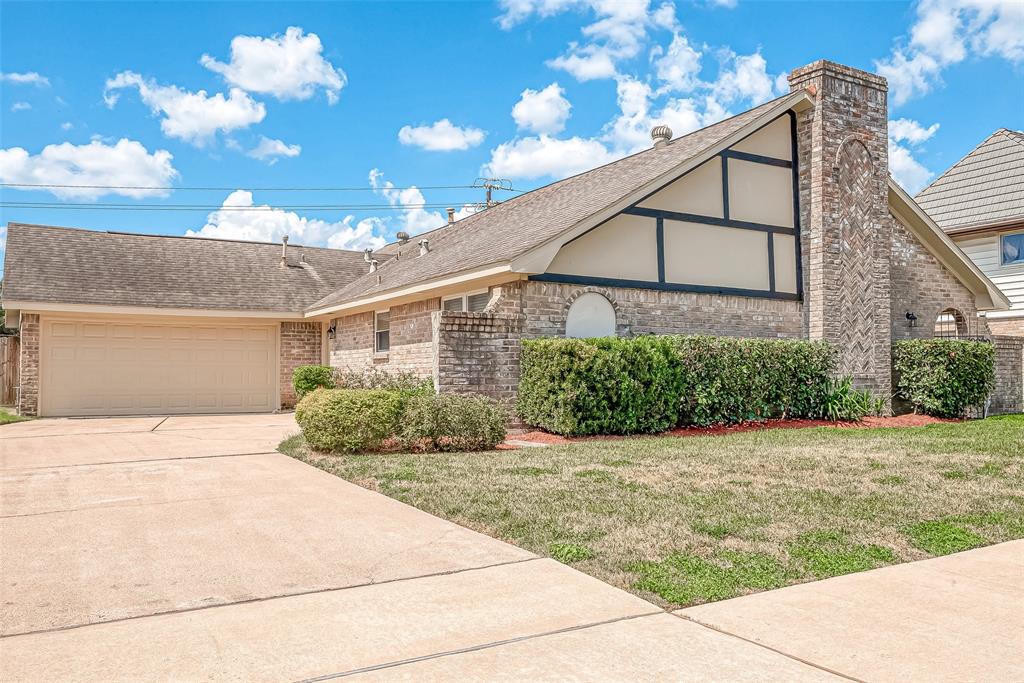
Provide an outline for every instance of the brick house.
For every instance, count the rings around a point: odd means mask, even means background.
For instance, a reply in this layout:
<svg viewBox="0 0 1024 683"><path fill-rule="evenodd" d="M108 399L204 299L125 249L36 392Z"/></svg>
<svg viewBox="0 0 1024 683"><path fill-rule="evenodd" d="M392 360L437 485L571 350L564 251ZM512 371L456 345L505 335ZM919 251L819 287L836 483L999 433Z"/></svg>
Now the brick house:
<svg viewBox="0 0 1024 683"><path fill-rule="evenodd" d="M1024 337L1024 133L1003 128L996 131L918 194L915 200L968 256L1000 289L1011 302L1011 310L986 312L985 317L989 331L994 334Z"/></svg>
<svg viewBox="0 0 1024 683"><path fill-rule="evenodd" d="M21 409L29 415L252 411L289 407L294 401L288 378L295 365L322 361L337 367L410 371L433 379L439 391L473 391L510 399L518 384L520 339L540 336L681 333L823 339L838 345L842 372L883 397L891 392L891 341L932 335L944 310L971 316L1010 307L1006 297L887 173L886 80L872 74L821 60L791 73L791 93L676 140L664 126L654 129L652 148L536 190L409 240L392 243L370 254L288 246L91 232L12 224L9 229L4 299L7 309L19 312L22 341ZM1006 410L1021 410L1019 347L1015 379L1000 385Z"/></svg>

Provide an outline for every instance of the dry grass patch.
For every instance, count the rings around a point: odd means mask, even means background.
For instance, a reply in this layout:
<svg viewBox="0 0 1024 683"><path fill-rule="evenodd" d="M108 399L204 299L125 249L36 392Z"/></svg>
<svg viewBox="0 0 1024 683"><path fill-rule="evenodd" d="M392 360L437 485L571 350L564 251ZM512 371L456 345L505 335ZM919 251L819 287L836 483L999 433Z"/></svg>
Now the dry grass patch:
<svg viewBox="0 0 1024 683"><path fill-rule="evenodd" d="M325 470L458 523L568 563L603 580L668 605L692 604L1024 537L1024 416L1009 416L979 421L912 428L847 430L829 428L748 432L723 437L645 438L585 442L539 449L477 453L325 456L309 452L298 438L282 444L282 450Z"/></svg>

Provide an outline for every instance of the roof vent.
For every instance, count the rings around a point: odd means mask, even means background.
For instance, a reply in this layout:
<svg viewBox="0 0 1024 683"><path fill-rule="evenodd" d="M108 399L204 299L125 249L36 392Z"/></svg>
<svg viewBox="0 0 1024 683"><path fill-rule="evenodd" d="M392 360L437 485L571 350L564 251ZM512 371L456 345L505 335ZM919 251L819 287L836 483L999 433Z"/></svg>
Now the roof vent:
<svg viewBox="0 0 1024 683"><path fill-rule="evenodd" d="M363 250L364 252L364 262L370 263L372 259L373 248L367 248Z"/></svg>
<svg viewBox="0 0 1024 683"><path fill-rule="evenodd" d="M287 247L289 238L287 234L282 237L282 252L279 267L284 269L287 265Z"/></svg>
<svg viewBox="0 0 1024 683"><path fill-rule="evenodd" d="M369 272L372 273L376 272L376 271L378 267L378 261L375 259L371 258L369 262Z"/></svg>
<svg viewBox="0 0 1024 683"><path fill-rule="evenodd" d="M450 225L455 222L455 209L451 207L448 207L447 210L448 224Z"/></svg>
<svg viewBox="0 0 1024 683"><path fill-rule="evenodd" d="M403 244L407 243L410 239L409 233L404 231L399 231L396 236L399 243Z"/></svg>
<svg viewBox="0 0 1024 683"><path fill-rule="evenodd" d="M659 148L668 144L672 138L672 131L668 126L662 125L654 127L651 131L651 137L654 142L654 147Z"/></svg>
<svg viewBox="0 0 1024 683"><path fill-rule="evenodd" d="M419 242L420 251L419 255L422 256L426 255L430 251L429 246L429 240L425 239L421 239Z"/></svg>

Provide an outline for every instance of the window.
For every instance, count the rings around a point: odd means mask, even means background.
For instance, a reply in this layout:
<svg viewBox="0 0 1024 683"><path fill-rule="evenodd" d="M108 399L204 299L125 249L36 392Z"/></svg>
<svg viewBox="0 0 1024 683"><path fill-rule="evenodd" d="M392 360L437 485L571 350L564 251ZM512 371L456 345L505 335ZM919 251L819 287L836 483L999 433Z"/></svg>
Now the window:
<svg viewBox="0 0 1024 683"><path fill-rule="evenodd" d="M390 344L390 311L381 311L375 313L375 321L374 325L375 339L375 352L379 353L388 352Z"/></svg>
<svg viewBox="0 0 1024 683"><path fill-rule="evenodd" d="M488 290L483 290L478 292L456 295L451 297L447 297L442 300L442 309L446 311L465 312L483 312L490 300L490 296Z"/></svg>
<svg viewBox="0 0 1024 683"><path fill-rule="evenodd" d="M578 297L570 306L566 322L566 337L587 338L612 336L616 335L616 318L615 311L608 299L601 295L593 292L587 292Z"/></svg>
<svg viewBox="0 0 1024 683"><path fill-rule="evenodd" d="M1001 261L1002 265L1009 265L1024 264L1024 232L1019 233L1007 234L1001 236Z"/></svg>

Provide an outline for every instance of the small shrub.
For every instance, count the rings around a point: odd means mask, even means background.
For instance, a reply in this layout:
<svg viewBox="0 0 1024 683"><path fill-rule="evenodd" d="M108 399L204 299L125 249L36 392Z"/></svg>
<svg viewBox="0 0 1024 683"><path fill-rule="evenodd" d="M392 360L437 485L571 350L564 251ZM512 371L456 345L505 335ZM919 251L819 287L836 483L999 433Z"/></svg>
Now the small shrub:
<svg viewBox="0 0 1024 683"><path fill-rule="evenodd" d="M378 390L318 389L306 395L296 406L295 417L308 444L315 450L329 452L358 452L378 449L383 441L394 434L408 396L399 392Z"/></svg>
<svg viewBox="0 0 1024 683"><path fill-rule="evenodd" d="M345 368L334 369L333 381L336 388L353 389L379 389L412 393L424 393L433 392L433 381L428 378L422 378L408 371L386 371L375 368L352 370Z"/></svg>
<svg viewBox="0 0 1024 683"><path fill-rule="evenodd" d="M995 380L994 365L995 354L993 346L987 342L946 339L899 340L893 344L893 360L897 378L897 396L909 402L916 412L942 417L962 417L967 409L982 405L993 389Z"/></svg>
<svg viewBox="0 0 1024 683"><path fill-rule="evenodd" d="M821 408L820 417L832 421L858 421L869 415L880 415L885 409L884 399L874 397L869 390L857 390L852 387L852 380L848 377L830 382L821 400Z"/></svg>
<svg viewBox="0 0 1024 683"><path fill-rule="evenodd" d="M328 366L318 365L303 365L294 369L292 381L296 394L300 399L307 394L318 388L336 388L333 377L334 369Z"/></svg>
<svg viewBox="0 0 1024 683"><path fill-rule="evenodd" d="M505 407L495 400L481 396L429 392L408 395L398 434L399 439L408 447L418 450L453 451L491 450L505 438L508 416Z"/></svg>

